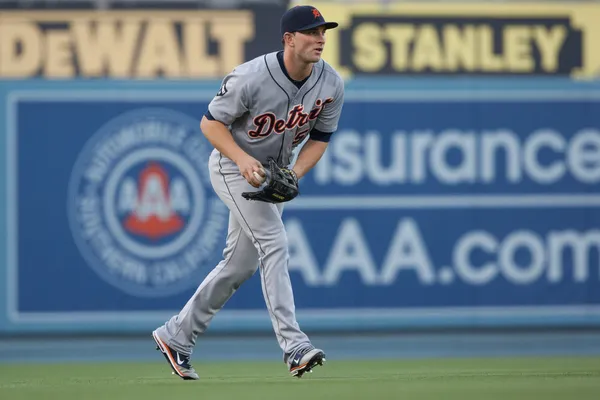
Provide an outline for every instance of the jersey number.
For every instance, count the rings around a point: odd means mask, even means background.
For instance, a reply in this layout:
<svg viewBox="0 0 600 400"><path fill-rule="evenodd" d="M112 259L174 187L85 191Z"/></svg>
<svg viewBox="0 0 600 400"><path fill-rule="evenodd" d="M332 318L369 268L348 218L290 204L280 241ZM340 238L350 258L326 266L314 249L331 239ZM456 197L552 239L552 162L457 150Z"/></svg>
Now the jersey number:
<svg viewBox="0 0 600 400"><path fill-rule="evenodd" d="M294 137L293 143L292 146L295 147L303 141L309 133L310 129L308 129L301 131L297 131Z"/></svg>

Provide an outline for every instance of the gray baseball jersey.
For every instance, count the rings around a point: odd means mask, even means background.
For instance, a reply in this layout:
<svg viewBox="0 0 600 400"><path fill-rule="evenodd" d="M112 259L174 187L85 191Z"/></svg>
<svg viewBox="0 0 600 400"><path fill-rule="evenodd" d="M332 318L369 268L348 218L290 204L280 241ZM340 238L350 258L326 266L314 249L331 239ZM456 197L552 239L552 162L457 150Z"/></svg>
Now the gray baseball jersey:
<svg viewBox="0 0 600 400"><path fill-rule="evenodd" d="M217 120L229 126L235 141L243 150L265 165L268 156L275 158L281 165L288 165L291 161L293 148L302 142L313 128L323 132L336 132L344 98L344 82L334 69L322 60L314 65L312 73L306 82L299 88L287 78L277 59L277 53L271 53L250 61L238 67L224 79L221 88L209 106L210 113Z"/></svg>
<svg viewBox="0 0 600 400"><path fill-rule="evenodd" d="M197 337L205 331L216 313L220 310L241 284L253 275L260 266L263 294L276 336L285 358L312 344L296 322L294 299L287 265L289 257L287 237L281 215L284 205L244 200L241 193L256 190L243 178L236 164L214 149L209 162L211 182L215 191L230 210L229 227L223 259L206 278L178 315L173 316L167 323L155 331L169 346L184 354L191 354ZM209 105L209 115L229 127L236 143L246 152L264 164L269 156L277 159L280 165L287 165L291 162L294 149L315 129L321 135L334 132L337 128L344 97L344 82L333 68L322 60L313 65L312 73L299 88L287 77L278 60L277 53L271 53L242 64L224 79L220 90Z"/></svg>

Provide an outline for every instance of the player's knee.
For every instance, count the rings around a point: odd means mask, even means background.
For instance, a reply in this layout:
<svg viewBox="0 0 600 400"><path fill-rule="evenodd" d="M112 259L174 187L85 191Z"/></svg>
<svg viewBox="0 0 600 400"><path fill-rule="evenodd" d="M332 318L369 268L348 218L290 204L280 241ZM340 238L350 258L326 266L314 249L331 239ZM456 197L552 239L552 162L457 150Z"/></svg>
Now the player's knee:
<svg viewBox="0 0 600 400"><path fill-rule="evenodd" d="M274 231L257 239L257 244L259 248L259 252L265 253L280 252L287 252L288 248L288 242L286 233L284 229L280 230Z"/></svg>
<svg viewBox="0 0 600 400"><path fill-rule="evenodd" d="M239 283L240 285L247 280L253 276L254 274L258 269L258 261L251 265L249 264L244 267L246 268L240 269L239 275Z"/></svg>
<svg viewBox="0 0 600 400"><path fill-rule="evenodd" d="M237 260L236 265L233 272L236 276L237 280L242 282L248 279L257 271L259 263L258 257L248 257L242 260Z"/></svg>
<svg viewBox="0 0 600 400"><path fill-rule="evenodd" d="M258 269L259 261L255 259L255 262L250 262L238 263L225 271L222 272L224 278L231 282L231 285L236 289L240 286L247 280L254 275L254 274Z"/></svg>

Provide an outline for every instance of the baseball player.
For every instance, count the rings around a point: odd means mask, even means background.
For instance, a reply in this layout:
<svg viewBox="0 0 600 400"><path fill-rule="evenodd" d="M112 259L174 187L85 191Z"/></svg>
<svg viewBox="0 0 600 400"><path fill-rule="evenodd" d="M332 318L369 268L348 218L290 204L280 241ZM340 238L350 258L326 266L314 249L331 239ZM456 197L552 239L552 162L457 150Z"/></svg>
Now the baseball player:
<svg viewBox="0 0 600 400"><path fill-rule="evenodd" d="M327 30L339 26L334 22L326 22L320 12L312 6L297 6L287 11L281 18L283 51L266 54L240 65L224 78L220 89L209 105L200 125L202 132L214 147L209 162L211 182L215 191L230 210L229 227L222 261L211 271L179 313L153 332L153 338L176 375L184 379L199 379L198 375L189 361L198 335L205 332L214 316L241 285L259 269L263 294L277 339L291 375L300 377L325 361L325 352L314 347L307 336L300 328L296 319L293 293L287 266L289 258L287 237L281 215L284 203L298 195L298 180L316 164L325 151L332 133L336 131L344 99L344 83L338 73L321 58ZM304 141L292 169L293 150Z"/></svg>

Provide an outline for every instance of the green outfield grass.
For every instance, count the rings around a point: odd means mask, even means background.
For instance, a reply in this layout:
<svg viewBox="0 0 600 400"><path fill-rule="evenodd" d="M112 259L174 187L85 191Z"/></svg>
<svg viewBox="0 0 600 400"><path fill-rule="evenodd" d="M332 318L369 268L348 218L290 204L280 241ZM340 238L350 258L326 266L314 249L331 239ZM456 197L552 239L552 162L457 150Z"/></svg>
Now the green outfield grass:
<svg viewBox="0 0 600 400"><path fill-rule="evenodd" d="M0 365L0 399L5 400L71 400L119 400L123 399L156 400L176 399L187 400L260 400L358 399L377 400L397 399L418 400L438 399L447 400L600 400L600 357L566 358L543 358L431 359L424 360L338 361L332 360L300 380L289 376L283 363L246 362L242 363L208 363L196 362L195 366L201 376L201 381L183 381L171 375L167 365L160 359L153 363L135 364L122 363L116 364L5 365Z"/></svg>

